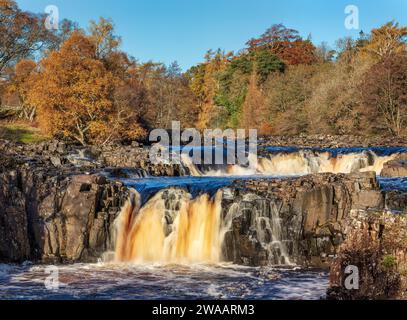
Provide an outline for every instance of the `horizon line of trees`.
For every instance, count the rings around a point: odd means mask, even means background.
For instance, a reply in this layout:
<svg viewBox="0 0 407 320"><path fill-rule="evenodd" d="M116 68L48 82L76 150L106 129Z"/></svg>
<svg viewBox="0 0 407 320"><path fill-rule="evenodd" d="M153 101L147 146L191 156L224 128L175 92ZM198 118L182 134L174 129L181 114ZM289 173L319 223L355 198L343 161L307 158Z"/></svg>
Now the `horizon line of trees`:
<svg viewBox="0 0 407 320"><path fill-rule="evenodd" d="M103 18L91 22L86 31L73 22L63 19L58 30L46 30L44 23L44 16L22 11L13 0L0 0L0 107L11 106L15 111L13 117L37 123L43 132L52 137L74 140L82 144L105 144L113 141L138 140L145 138L150 130L156 128L170 128L173 120L179 120L183 127L212 128L236 128L257 129L261 135L292 135L308 133L375 135L382 134L398 136L407 134L407 28L392 21L366 34L361 32L358 39L346 38L338 39L335 51L325 43L315 47L310 38L303 39L297 30L287 28L281 24L272 25L264 34L247 42L246 47L237 53L209 50L201 63L183 73L176 62L168 65L152 62L142 63L120 50L121 38L115 34L113 21Z"/></svg>

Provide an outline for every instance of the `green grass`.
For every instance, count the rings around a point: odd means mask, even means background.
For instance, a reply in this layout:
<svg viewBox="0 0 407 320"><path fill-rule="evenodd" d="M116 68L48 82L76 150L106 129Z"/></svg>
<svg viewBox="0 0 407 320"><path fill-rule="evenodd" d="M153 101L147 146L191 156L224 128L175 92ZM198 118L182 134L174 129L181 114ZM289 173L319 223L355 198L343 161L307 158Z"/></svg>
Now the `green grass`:
<svg viewBox="0 0 407 320"><path fill-rule="evenodd" d="M46 140L48 138L41 134L39 129L26 124L11 124L13 123L1 124L0 122L0 139L4 139L9 140L14 142L18 142L27 144L32 143L37 143Z"/></svg>
<svg viewBox="0 0 407 320"><path fill-rule="evenodd" d="M396 257L395 257L391 255L386 255L385 257L384 255L382 262L382 266L387 270L393 270L395 269L397 265L397 261Z"/></svg>

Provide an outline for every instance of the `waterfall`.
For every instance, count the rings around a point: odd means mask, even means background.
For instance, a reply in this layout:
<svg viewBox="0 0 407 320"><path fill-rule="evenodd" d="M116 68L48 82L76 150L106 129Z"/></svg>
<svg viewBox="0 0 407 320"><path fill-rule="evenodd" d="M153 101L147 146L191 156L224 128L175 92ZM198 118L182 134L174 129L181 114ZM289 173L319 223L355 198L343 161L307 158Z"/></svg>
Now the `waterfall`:
<svg viewBox="0 0 407 320"><path fill-rule="evenodd" d="M249 194L244 197L243 201L242 212L247 211L247 203L252 204L252 209L248 212L251 212L251 225L255 232L252 237L254 241L258 241L267 252L269 264L272 265L290 265L291 263L286 245L287 238L285 240L282 230L282 220L279 214L279 208L275 202L259 198L257 195Z"/></svg>
<svg viewBox="0 0 407 320"><path fill-rule="evenodd" d="M217 169L201 167L201 169L187 156L182 157L182 163L189 171L192 176L240 176L259 175L282 176L292 176L323 173L340 173L347 174L357 172L362 172L373 171L380 175L385 163L393 160L398 156L397 152L391 155L380 156L369 150L344 154L333 155L329 152L318 152L310 150L302 150L297 152L272 154L265 158L254 159L256 155L249 155L250 162L248 166L232 165L219 165Z"/></svg>
<svg viewBox="0 0 407 320"><path fill-rule="evenodd" d="M224 250L234 250L235 245L224 245L226 235L236 235L233 224L234 219L241 219L247 216L248 231L240 230L239 232L247 233L253 242L258 243L266 251L270 265L290 265L291 261L286 246L286 242L278 207L273 201L268 201L253 194L246 195L241 199L233 203L226 211L221 209L225 190L219 190L212 199L208 194L203 194L194 199L184 190L172 188L161 190L141 208L140 196L136 191L132 192L130 197L116 220L116 240L115 261L120 262L143 263L218 263L236 256L234 252L228 252ZM235 238L233 243L238 244L240 240Z"/></svg>
<svg viewBox="0 0 407 320"><path fill-rule="evenodd" d="M218 192L212 200L207 193L192 200L190 195L181 190L170 189L161 191L140 209L139 202L139 196L132 196L128 202L123 208L121 213L116 222L117 232L115 261L141 263L149 262L166 263L217 263L221 261L222 234L221 229L221 199L222 193Z"/></svg>
<svg viewBox="0 0 407 320"><path fill-rule="evenodd" d="M269 251L271 253L270 257L273 257L274 263L282 265L286 264L290 265L292 264L289 258L288 251L286 246L283 240L282 226L281 221L282 220L279 215L279 211L275 203L273 202L270 204L271 208L271 219L268 221L271 221L271 226L272 242Z"/></svg>
<svg viewBox="0 0 407 320"><path fill-rule="evenodd" d="M294 175L302 175L318 173L340 173L349 174L347 173L374 171L379 175L383 168L384 164L396 158L397 154L386 156L379 156L371 151L366 151L355 153L343 154L339 154L335 156L328 152L317 153L312 151L301 151L293 153L284 153L272 155L270 158L262 158L259 162L258 172L264 174L285 176Z"/></svg>
<svg viewBox="0 0 407 320"><path fill-rule="evenodd" d="M187 155L183 154L181 156L181 162L184 167L187 168L191 176L196 176L196 177L204 175L202 173L193 162L191 158Z"/></svg>

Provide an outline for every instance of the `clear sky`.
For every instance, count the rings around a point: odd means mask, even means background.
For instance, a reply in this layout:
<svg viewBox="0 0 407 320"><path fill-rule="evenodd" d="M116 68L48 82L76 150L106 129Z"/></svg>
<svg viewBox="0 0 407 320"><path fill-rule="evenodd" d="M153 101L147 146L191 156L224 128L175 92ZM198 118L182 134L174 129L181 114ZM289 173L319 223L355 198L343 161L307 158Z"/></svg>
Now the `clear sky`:
<svg viewBox="0 0 407 320"><path fill-rule="evenodd" d="M272 24L282 23L291 28L298 29L305 38L310 33L315 44L326 41L333 46L336 39L345 36L357 36L359 31L346 29L344 23L346 17L345 10L346 5L355 5L359 8L360 20L360 28L366 32L391 20L395 20L407 26L407 0L16 0L22 9L42 13L47 5L56 5L59 9L60 19L66 18L78 22L81 27L86 27L90 19L96 20L101 16L113 19L117 32L123 39L122 49L141 61L152 60L167 63L177 60L184 70L201 61L207 49L221 48L227 51L238 50L244 47L247 40L261 34Z"/></svg>

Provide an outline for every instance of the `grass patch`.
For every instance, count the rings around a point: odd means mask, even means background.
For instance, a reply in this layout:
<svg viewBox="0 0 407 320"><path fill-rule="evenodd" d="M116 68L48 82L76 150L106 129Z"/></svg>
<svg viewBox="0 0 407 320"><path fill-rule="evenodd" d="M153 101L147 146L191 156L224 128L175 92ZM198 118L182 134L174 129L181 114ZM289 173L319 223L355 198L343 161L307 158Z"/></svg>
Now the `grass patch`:
<svg viewBox="0 0 407 320"><path fill-rule="evenodd" d="M29 124L19 123L0 123L0 139L5 139L14 142L25 143L25 144L41 142L47 140L49 139L41 133L39 129Z"/></svg>

